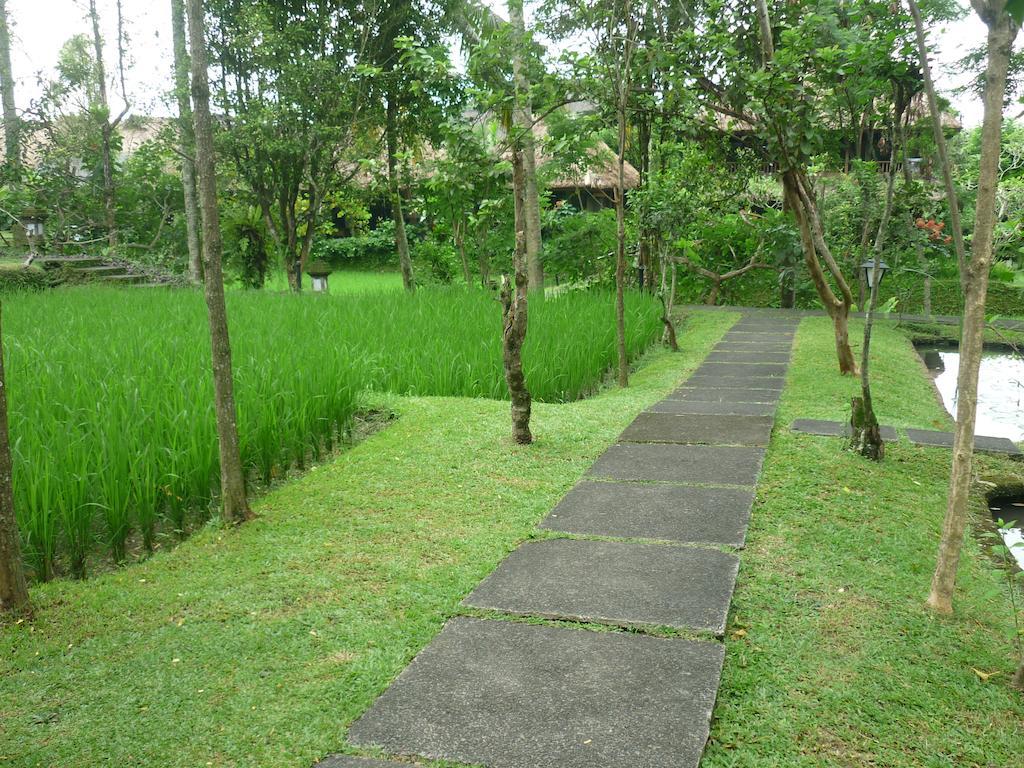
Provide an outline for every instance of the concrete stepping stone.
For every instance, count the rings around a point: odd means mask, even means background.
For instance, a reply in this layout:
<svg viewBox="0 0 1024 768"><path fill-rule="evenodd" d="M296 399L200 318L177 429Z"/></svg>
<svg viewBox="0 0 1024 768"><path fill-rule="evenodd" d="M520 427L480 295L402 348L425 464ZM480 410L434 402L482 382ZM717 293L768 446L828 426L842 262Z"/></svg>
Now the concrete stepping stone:
<svg viewBox="0 0 1024 768"><path fill-rule="evenodd" d="M689 543L706 543L737 547L743 546L753 503L753 491L739 488L712 488L657 484L582 481L567 494L539 526L544 529L584 535L665 540Z"/></svg>
<svg viewBox="0 0 1024 768"><path fill-rule="evenodd" d="M750 403L742 402L734 403L718 401L697 401L674 399L666 399L648 408L648 412L657 413L702 415L700 414L723 415L770 416L775 413L776 403Z"/></svg>
<svg viewBox="0 0 1024 768"><path fill-rule="evenodd" d="M719 375L725 377L785 377L789 365L785 363L766 363L718 362L703 362L695 371L693 375Z"/></svg>
<svg viewBox="0 0 1024 768"><path fill-rule="evenodd" d="M810 419L799 419L794 421L791 427L792 431L802 433L820 436L841 437L849 437L851 433L851 427L849 423L833 421ZM890 426L880 425L880 431L882 439L887 442L897 441L898 437L896 429Z"/></svg>
<svg viewBox="0 0 1024 768"><path fill-rule="evenodd" d="M593 477L602 477L619 480L685 483L711 485L729 485L752 486L756 484L764 454L764 448L729 446L706 446L659 444L622 444L611 446L593 465L588 474Z"/></svg>
<svg viewBox="0 0 1024 768"><path fill-rule="evenodd" d="M315 764L314 768L413 768L417 764L403 763L399 763L375 759L341 755L332 755Z"/></svg>
<svg viewBox="0 0 1024 768"><path fill-rule="evenodd" d="M348 732L353 744L381 746L391 753L478 764L494 768L641 768L697 768L706 742L725 650L720 643L661 638L621 632L592 632L511 622L455 618Z"/></svg>
<svg viewBox="0 0 1024 768"><path fill-rule="evenodd" d="M687 381L683 386L669 394L665 401L676 400L703 402L741 403L766 403L777 404L780 394L780 390L772 388L758 389L747 387L723 387L693 386Z"/></svg>
<svg viewBox="0 0 1024 768"><path fill-rule="evenodd" d="M620 436L620 442L697 444L712 445L743 445L766 446L770 440L774 419L770 417L717 415L683 415L645 412L638 415Z"/></svg>
<svg viewBox="0 0 1024 768"><path fill-rule="evenodd" d="M739 564L737 556L714 549L671 545L567 539L551 539L524 543L512 553L462 603L470 607L552 619L611 624L625 627L638 625L661 626L723 635Z"/></svg>
<svg viewBox="0 0 1024 768"><path fill-rule="evenodd" d="M723 336L721 341L730 342L767 343L773 344L786 343L791 344L796 334L781 332L776 332L730 331Z"/></svg>
<svg viewBox="0 0 1024 768"><path fill-rule="evenodd" d="M954 437L953 433L908 428L905 431L910 441L918 445L952 448ZM983 436L975 435L975 450L986 452L1013 455L1022 455L1021 451L1014 442L1006 438Z"/></svg>
<svg viewBox="0 0 1024 768"><path fill-rule="evenodd" d="M770 389L780 393L785 385L785 376L753 376L739 375L727 376L720 373L707 373L698 369L685 383L685 387L730 388Z"/></svg>
<svg viewBox="0 0 1024 768"><path fill-rule="evenodd" d="M788 341L784 342L771 342L724 340L717 343L713 349L714 352L722 351L739 352L770 352L790 354L792 349L792 343Z"/></svg>
<svg viewBox="0 0 1024 768"><path fill-rule="evenodd" d="M790 356L789 352L745 351L719 350L715 349L705 358L705 362L742 363L788 363Z"/></svg>

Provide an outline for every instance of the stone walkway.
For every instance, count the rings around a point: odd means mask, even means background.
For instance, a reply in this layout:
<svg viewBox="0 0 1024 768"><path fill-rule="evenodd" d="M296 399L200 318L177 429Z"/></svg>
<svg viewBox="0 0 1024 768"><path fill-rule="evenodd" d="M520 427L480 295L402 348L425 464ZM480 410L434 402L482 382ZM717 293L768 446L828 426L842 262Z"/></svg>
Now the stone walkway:
<svg viewBox="0 0 1024 768"><path fill-rule="evenodd" d="M463 603L490 618L455 617L348 732L351 744L405 756L416 756L502 768L663 768L697 767L705 747L724 658L723 637L759 472L770 435L798 320L751 313L743 316L684 385L638 417L540 525L556 536L522 543ZM383 768L394 763L337 756L323 761L323 768Z"/></svg>

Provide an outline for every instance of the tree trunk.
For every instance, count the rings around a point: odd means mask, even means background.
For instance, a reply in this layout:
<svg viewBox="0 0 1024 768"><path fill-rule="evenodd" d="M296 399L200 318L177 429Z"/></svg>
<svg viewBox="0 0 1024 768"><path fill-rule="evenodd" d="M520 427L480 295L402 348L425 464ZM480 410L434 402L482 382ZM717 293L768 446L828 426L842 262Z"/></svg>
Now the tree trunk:
<svg viewBox="0 0 1024 768"><path fill-rule="evenodd" d="M1011 682L1017 688L1024 691L1024 660L1023 658Z"/></svg>
<svg viewBox="0 0 1024 768"><path fill-rule="evenodd" d="M966 291L964 283L967 272L967 258L959 205L942 125L942 115L940 110L929 63L926 37L922 17L916 0L907 0L908 6L914 21L918 51L933 130L933 134L949 210L950 224L954 245L961 276L961 288Z"/></svg>
<svg viewBox="0 0 1024 768"><path fill-rule="evenodd" d="M784 169L782 178L785 204L793 213L798 225L803 253L813 282L821 300L833 322L836 350L841 374L855 375L857 371L856 361L849 343L848 318L853 301L852 293L824 238L824 230L814 193L808 182L805 169L790 167ZM762 58L766 66L774 57L774 44L771 23L766 0L757 0L755 8L759 23ZM829 284L819 260L820 255L841 294L841 298L837 297Z"/></svg>
<svg viewBox="0 0 1024 768"><path fill-rule="evenodd" d="M202 258L201 254L199 212L197 198L194 154L195 150L195 140L191 102L189 92L189 62L187 46L184 0L171 0L175 85L179 116L178 121L181 158L181 168L188 252L188 274L191 281L196 284L202 280Z"/></svg>
<svg viewBox="0 0 1024 768"><path fill-rule="evenodd" d="M835 343L840 372L845 375L855 375L857 371L856 361L849 343L848 324L849 313L853 302L852 293L842 274L827 248L821 229L820 220L815 219L817 212L813 201L806 192L796 171L791 169L783 174L783 186L788 208L794 213L801 237L801 244L807 266L820 299L833 322ZM830 286L817 256L820 251L843 297L837 297Z"/></svg>
<svg viewBox="0 0 1024 768"><path fill-rule="evenodd" d="M618 362L618 384L622 387L628 387L629 375L625 333L625 316L624 303L626 256L624 160L627 130L626 101L628 92L627 75L623 74L623 81L619 83L620 92L618 102L618 133L617 178L615 202L617 231L616 266L615 278L616 286L616 323Z"/></svg>
<svg viewBox="0 0 1024 768"><path fill-rule="evenodd" d="M12 483L12 465L8 429L6 383L2 352L0 352L0 614L8 612L23 612L29 610L29 599L14 509Z"/></svg>
<svg viewBox="0 0 1024 768"><path fill-rule="evenodd" d="M191 66L191 86L194 110L199 201L203 231L202 242L205 278L204 289L209 321L220 465L222 515L227 524L238 524L252 517L248 503L241 461L237 425L237 412L234 399L232 362L222 272L222 241L219 220L212 119L211 115L206 43L204 36L205 21L202 0L187 0L189 40L192 57Z"/></svg>
<svg viewBox="0 0 1024 768"><path fill-rule="evenodd" d="M453 227L453 232L456 244L457 250L459 254L464 274L464 279L468 288L472 288L472 277L468 259L465 247L465 223L455 223Z"/></svg>
<svg viewBox="0 0 1024 768"><path fill-rule="evenodd" d="M870 353L874 312L876 308L880 278L873 269L865 321L860 374L861 374L862 396L853 399L852 407L852 436L851 447L862 455L878 462L884 457L884 443L881 437L879 424L873 408L873 401L870 384ZM893 205L895 182L895 171L890 165L885 202L878 229L873 251L873 260L876 265L880 262Z"/></svg>
<svg viewBox="0 0 1024 768"><path fill-rule="evenodd" d="M512 60L514 83L517 94L516 108L513 115L513 125L520 135L520 143L523 166L524 207L529 290L544 292L544 276L541 252L542 247L541 236L539 191L536 174L536 145L533 129L533 117L526 63L523 56L526 34L522 0L510 0L508 4L509 18L513 33Z"/></svg>
<svg viewBox="0 0 1024 768"><path fill-rule="evenodd" d="M721 279L713 279L710 291L704 303L709 306L715 306L717 303L721 285Z"/></svg>
<svg viewBox="0 0 1024 768"><path fill-rule="evenodd" d="M395 232L394 236L400 264L405 291L415 292L415 286L409 246L406 233L397 163L397 150L398 138L397 113L398 107L394 94L389 93L386 108L386 140L389 192L392 216Z"/></svg>
<svg viewBox="0 0 1024 768"><path fill-rule="evenodd" d="M110 111L105 68L103 57L103 45L99 22L96 0L89 0L89 12L92 26L94 54L96 59L96 84L102 121L101 130L101 150L105 219L108 235L108 246L114 250L118 244L118 233L116 223L116 194L113 173L112 144L114 131L110 118Z"/></svg>
<svg viewBox="0 0 1024 768"><path fill-rule="evenodd" d="M513 158L513 177L515 244L513 259L514 275L512 282L503 277L501 295L503 314L503 358L504 370L511 401L512 438L517 444L531 444L533 439L530 428L531 408L532 402L523 371L521 353L526 338L528 323L528 303L527 244L525 201L525 178L523 158L519 146L514 143L512 152Z"/></svg>
<svg viewBox="0 0 1024 768"><path fill-rule="evenodd" d="M936 566L927 603L936 613L951 614L956 573L967 519L969 495L971 489L978 379L983 348L983 334L985 323L985 306L992 255L1001 144L1002 115L1009 62L1017 27L1005 12L1005 3L999 3L995 12L978 1L974 4L988 27L987 47L988 59L985 78L984 105L980 163L970 264L961 278L965 293L959 365L957 413L950 487Z"/></svg>
<svg viewBox="0 0 1024 768"><path fill-rule="evenodd" d="M13 74L10 53L10 36L7 0L0 0L0 99L3 113L5 149L5 163L16 175L21 166L20 145L20 124L16 109Z"/></svg>

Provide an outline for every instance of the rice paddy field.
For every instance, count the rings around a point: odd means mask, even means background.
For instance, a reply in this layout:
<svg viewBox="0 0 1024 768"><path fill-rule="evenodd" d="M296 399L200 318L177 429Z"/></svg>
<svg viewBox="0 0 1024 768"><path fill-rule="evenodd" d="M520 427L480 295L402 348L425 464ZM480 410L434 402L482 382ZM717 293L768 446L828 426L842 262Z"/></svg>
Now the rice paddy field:
<svg viewBox="0 0 1024 768"><path fill-rule="evenodd" d="M188 290L125 290L90 286L4 298L4 352L6 356L16 510L31 571L39 581L62 575L83 576L99 545L116 563L125 559L133 545L151 550L158 535L181 534L208 518L219 478L205 309L200 293ZM501 354L499 305L492 294L458 289L422 289L414 295L375 290L323 296L237 291L228 295L243 460L252 484L267 484L283 471L318 457L345 434L366 392L506 399ZM612 295L588 291L532 303L524 363L529 387L537 401L573 401L596 389L616 359ZM652 298L633 294L627 301L628 348L632 357L646 349L660 332L660 305Z"/></svg>

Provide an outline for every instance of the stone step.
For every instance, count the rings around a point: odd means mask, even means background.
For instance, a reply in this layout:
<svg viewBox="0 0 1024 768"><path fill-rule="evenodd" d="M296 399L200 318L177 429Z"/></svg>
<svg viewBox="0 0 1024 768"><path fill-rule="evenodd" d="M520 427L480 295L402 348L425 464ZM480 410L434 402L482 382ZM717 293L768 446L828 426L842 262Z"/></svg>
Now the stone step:
<svg viewBox="0 0 1024 768"><path fill-rule="evenodd" d="M88 256L44 256L36 259L35 263L45 268L57 268L62 267L79 268L97 266L101 266L105 264L101 258Z"/></svg>
<svg viewBox="0 0 1024 768"><path fill-rule="evenodd" d="M97 278L124 275L127 271L124 267L110 264L102 264L93 266L76 267L77 272Z"/></svg>
<svg viewBox="0 0 1024 768"><path fill-rule="evenodd" d="M102 282L114 285L137 285L145 282L149 280L148 275L140 274L123 273L121 274L110 274L106 275L102 278Z"/></svg>

